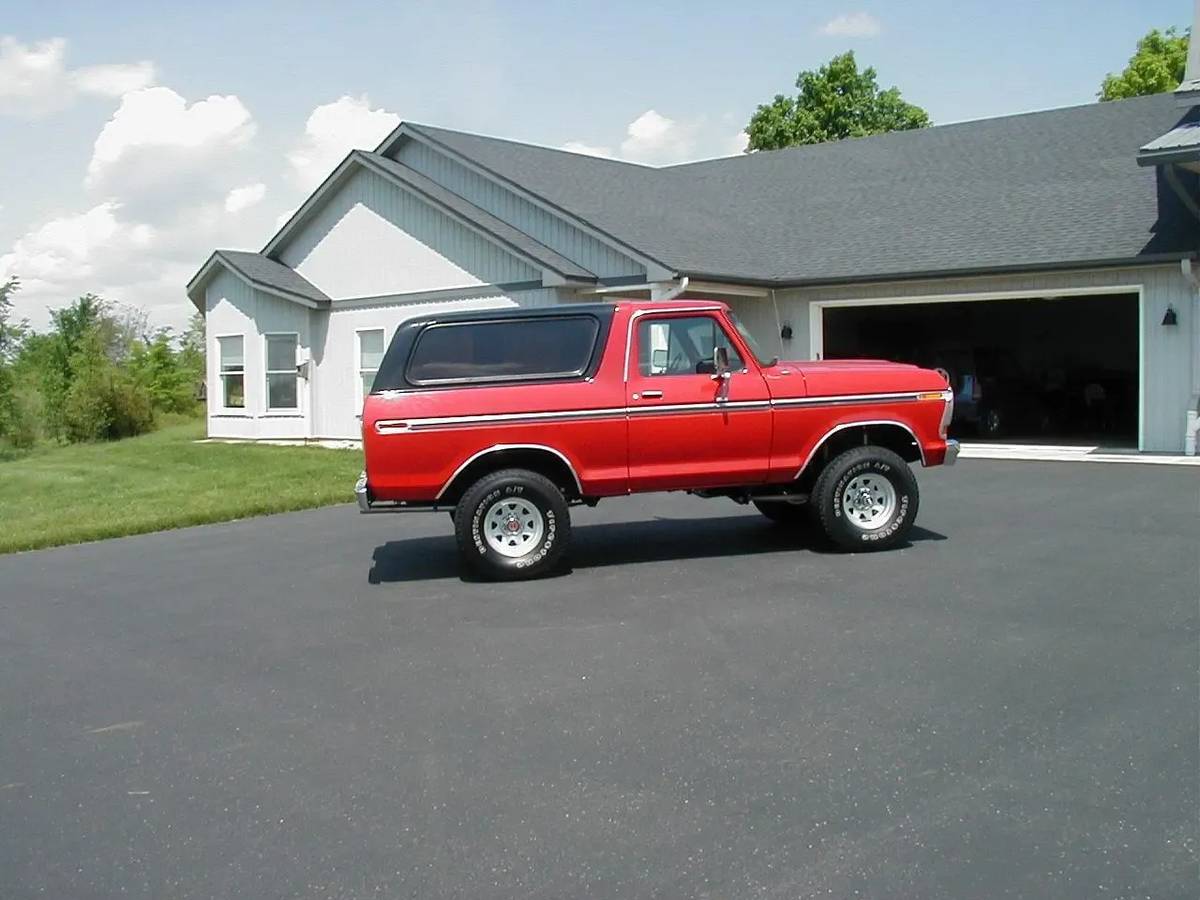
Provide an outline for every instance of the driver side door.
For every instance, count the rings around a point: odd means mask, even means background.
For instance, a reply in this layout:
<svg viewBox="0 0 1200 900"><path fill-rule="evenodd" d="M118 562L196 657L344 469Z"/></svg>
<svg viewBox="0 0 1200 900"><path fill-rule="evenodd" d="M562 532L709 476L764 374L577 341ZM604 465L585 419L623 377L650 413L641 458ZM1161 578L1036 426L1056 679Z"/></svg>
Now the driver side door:
<svg viewBox="0 0 1200 900"><path fill-rule="evenodd" d="M766 384L755 363L731 336L732 330L718 312L708 313L645 314L635 317L626 375L626 406L628 411L629 475L631 491L727 486L762 483L767 477L772 430L772 413ZM726 348L729 358L728 378L716 374L715 348Z"/></svg>

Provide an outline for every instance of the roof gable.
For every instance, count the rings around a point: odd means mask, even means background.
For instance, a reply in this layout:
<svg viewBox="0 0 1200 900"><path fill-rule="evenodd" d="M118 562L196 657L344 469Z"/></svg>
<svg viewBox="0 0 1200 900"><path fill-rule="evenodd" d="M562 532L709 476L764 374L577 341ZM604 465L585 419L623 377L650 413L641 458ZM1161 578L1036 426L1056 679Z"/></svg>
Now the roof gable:
<svg viewBox="0 0 1200 900"><path fill-rule="evenodd" d="M203 308L204 289L219 270L227 270L252 287L313 308L324 308L330 304L330 298L292 269L261 254L246 251L216 250L188 283L186 290L189 297L197 307Z"/></svg>
<svg viewBox="0 0 1200 900"><path fill-rule="evenodd" d="M477 207L423 175L391 159L367 151L353 150L281 228L262 250L264 256L276 258L305 224L325 206L354 172L363 169L376 173L402 189L411 192L443 213L524 261L542 270L544 283L550 285L574 282L593 283L597 277L568 258L535 240L501 219Z"/></svg>

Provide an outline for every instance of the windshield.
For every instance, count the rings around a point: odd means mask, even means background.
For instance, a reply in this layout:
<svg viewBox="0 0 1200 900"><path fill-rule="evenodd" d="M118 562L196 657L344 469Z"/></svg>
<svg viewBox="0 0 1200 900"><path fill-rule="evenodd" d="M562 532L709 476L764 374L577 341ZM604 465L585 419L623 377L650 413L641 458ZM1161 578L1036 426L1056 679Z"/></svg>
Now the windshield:
<svg viewBox="0 0 1200 900"><path fill-rule="evenodd" d="M749 331L740 321L732 311L726 311L729 320L735 327L739 334L758 362L760 366L767 367L775 365L778 361L778 357L767 357L756 340Z"/></svg>

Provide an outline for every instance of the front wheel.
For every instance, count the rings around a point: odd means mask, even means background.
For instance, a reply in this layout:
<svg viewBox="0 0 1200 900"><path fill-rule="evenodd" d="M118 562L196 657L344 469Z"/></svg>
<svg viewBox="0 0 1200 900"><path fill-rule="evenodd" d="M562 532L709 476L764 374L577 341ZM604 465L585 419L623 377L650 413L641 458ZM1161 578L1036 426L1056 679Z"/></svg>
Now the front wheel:
<svg viewBox="0 0 1200 900"><path fill-rule="evenodd" d="M538 473L520 469L508 469L489 474L470 486L456 504L454 520L456 539L465 562L480 575L493 580L514 580L538 577L552 570L567 548L570 538L569 510L563 494L553 482Z"/></svg>
<svg viewBox="0 0 1200 900"><path fill-rule="evenodd" d="M814 515L827 537L841 549L859 551L886 550L904 541L914 522L919 503L919 494L916 479L907 463L894 452L881 447L865 446L846 451L829 462L819 475L810 499Z"/></svg>

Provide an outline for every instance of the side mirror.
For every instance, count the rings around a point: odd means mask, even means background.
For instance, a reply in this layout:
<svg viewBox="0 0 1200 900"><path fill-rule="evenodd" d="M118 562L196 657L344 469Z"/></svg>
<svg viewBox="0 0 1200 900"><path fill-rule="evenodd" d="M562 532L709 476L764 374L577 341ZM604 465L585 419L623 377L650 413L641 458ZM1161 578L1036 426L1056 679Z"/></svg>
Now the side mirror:
<svg viewBox="0 0 1200 900"><path fill-rule="evenodd" d="M714 347L714 372L711 376L713 380L727 380L730 376L729 354L727 347Z"/></svg>
<svg viewBox="0 0 1200 900"><path fill-rule="evenodd" d="M655 349L652 353L652 360L651 362L652 370L656 372L662 372L666 370L668 362L668 351L665 349Z"/></svg>

